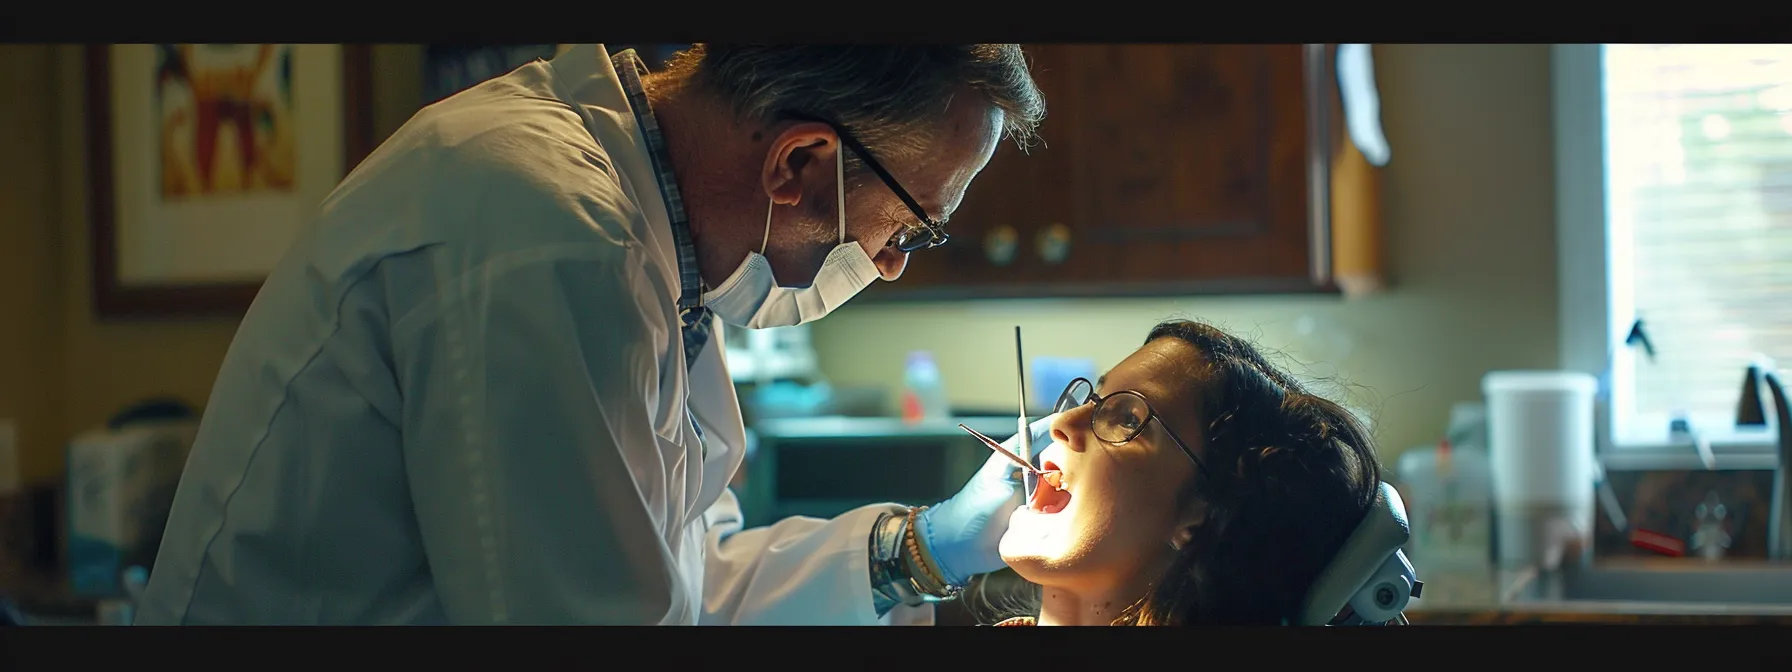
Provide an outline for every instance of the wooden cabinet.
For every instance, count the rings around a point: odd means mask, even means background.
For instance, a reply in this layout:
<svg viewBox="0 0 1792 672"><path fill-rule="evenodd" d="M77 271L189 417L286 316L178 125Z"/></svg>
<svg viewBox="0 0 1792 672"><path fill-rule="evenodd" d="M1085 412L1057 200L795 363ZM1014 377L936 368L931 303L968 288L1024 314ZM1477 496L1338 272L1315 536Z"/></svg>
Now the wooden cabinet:
<svg viewBox="0 0 1792 672"><path fill-rule="evenodd" d="M1028 45L1036 81L1046 96L1048 113L1040 130L1042 141L1027 154L1005 145L975 182L947 227L953 238L946 246L915 253L901 282L876 284L865 296L886 300L1307 292L1372 290L1379 284L1377 172L1346 136L1333 45Z"/></svg>

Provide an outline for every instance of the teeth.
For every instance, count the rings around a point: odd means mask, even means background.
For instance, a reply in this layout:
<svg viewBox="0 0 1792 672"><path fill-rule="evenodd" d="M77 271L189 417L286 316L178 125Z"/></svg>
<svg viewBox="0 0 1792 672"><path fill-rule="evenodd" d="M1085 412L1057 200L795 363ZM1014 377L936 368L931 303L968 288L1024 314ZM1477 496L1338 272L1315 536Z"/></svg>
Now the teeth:
<svg viewBox="0 0 1792 672"><path fill-rule="evenodd" d="M1056 513L1065 508L1069 495L1062 487L1062 476L1060 472L1054 470L1045 472L1041 479L1050 489L1036 487L1033 499L1029 504L1030 508L1041 513L1048 514Z"/></svg>

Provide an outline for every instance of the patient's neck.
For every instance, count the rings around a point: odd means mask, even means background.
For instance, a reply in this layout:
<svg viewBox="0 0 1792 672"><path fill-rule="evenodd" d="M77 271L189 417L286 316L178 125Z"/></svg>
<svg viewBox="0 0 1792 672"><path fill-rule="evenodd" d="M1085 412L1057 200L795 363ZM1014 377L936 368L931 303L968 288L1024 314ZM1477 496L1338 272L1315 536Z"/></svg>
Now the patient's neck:
<svg viewBox="0 0 1792 672"><path fill-rule="evenodd" d="M1043 586L1037 624L1041 626L1109 626L1126 609L1150 591L1152 581L1158 574L1141 572L1133 575L1132 580L1091 582L1073 586Z"/></svg>

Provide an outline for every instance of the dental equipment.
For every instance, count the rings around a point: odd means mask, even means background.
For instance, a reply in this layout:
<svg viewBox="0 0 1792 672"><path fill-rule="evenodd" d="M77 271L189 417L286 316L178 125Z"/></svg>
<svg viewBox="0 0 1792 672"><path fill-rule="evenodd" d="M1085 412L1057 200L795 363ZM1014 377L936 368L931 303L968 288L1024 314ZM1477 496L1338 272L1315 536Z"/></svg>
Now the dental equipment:
<svg viewBox="0 0 1792 672"><path fill-rule="evenodd" d="M1020 325L1015 325L1017 367L1017 377L1019 396L1019 412L1017 434L1021 460L1028 466L1029 470L1023 474L1023 494L1027 501L1032 501L1035 493L1040 472L1032 466L1033 455L1031 443L1031 434L1027 413L1025 371L1025 361L1022 349L1021 332Z"/></svg>
<svg viewBox="0 0 1792 672"><path fill-rule="evenodd" d="M1420 598L1424 585L1401 549L1410 536L1410 527L1402 499L1392 486L1381 482L1375 500L1362 521L1311 587L1296 625L1315 625L1371 626L1392 623L1403 625L1409 623L1403 613L1410 600Z"/></svg>
<svg viewBox="0 0 1792 672"><path fill-rule="evenodd" d="M995 452L1013 461L1024 469L1028 475L1045 481L1054 488L1058 488L1057 477L1042 471L1024 459L1002 447L997 441L961 423L958 426L978 439ZM1030 493L1027 501L1031 501Z"/></svg>

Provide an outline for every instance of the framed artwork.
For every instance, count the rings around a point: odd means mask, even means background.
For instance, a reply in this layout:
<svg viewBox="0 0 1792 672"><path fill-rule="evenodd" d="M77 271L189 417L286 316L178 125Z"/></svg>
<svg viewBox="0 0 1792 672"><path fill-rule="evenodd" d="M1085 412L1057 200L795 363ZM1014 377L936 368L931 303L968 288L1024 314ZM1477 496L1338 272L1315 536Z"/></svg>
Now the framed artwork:
<svg viewBox="0 0 1792 672"><path fill-rule="evenodd" d="M87 47L88 137L94 304L101 317L141 317L202 314L240 314L247 309L268 273L340 180L373 149L371 49L363 45L299 44L112 44Z"/></svg>

